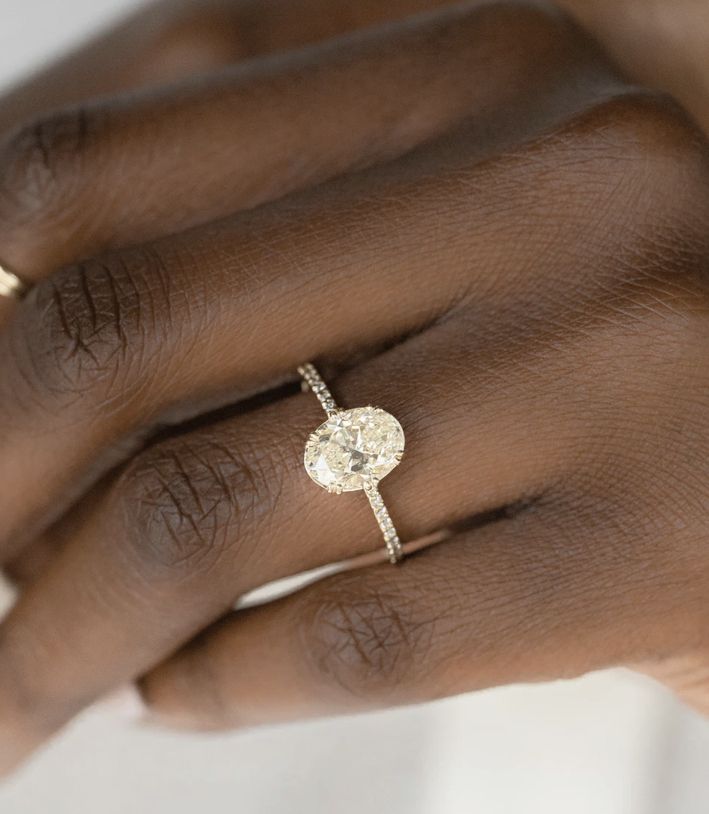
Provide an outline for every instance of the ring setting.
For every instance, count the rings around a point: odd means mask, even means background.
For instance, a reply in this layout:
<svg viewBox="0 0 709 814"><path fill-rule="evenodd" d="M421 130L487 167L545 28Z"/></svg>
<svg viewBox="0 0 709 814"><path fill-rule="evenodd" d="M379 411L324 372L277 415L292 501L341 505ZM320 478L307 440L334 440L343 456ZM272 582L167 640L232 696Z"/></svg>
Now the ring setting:
<svg viewBox="0 0 709 814"><path fill-rule="evenodd" d="M363 490L367 496L383 535L390 561L395 564L403 558L402 544L379 491L379 482L401 463L405 447L405 438L402 426L394 416L382 409L370 406L348 409L339 408L316 368L311 363L298 367L305 389L309 389L316 395L327 415L327 420L310 435L305 445L304 466L311 479L321 487L334 494Z"/></svg>

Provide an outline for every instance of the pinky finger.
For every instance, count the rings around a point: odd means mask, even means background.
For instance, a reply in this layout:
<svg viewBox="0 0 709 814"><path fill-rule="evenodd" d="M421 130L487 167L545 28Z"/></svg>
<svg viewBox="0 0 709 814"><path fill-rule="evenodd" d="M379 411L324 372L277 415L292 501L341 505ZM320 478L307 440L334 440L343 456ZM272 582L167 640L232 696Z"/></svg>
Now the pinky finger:
<svg viewBox="0 0 709 814"><path fill-rule="evenodd" d="M571 544L554 524L545 523L542 510L534 509L461 534L412 556L399 568L383 565L336 575L283 599L231 615L141 680L141 692L155 722L182 728L209 729L233 728L416 703L502 684L569 677L625 661L625 651L640 652L657 646L637 634L648 628L647 586L626 584L628 571L604 566L593 546Z"/></svg>

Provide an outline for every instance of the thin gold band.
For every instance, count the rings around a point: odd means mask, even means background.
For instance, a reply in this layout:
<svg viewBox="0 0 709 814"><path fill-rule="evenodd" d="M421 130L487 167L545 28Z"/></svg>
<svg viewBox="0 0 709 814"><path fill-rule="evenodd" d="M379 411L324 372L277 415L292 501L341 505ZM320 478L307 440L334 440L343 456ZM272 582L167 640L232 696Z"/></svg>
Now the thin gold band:
<svg viewBox="0 0 709 814"><path fill-rule="evenodd" d="M29 291L31 286L15 274L0 264L0 296L15 299L22 299Z"/></svg>

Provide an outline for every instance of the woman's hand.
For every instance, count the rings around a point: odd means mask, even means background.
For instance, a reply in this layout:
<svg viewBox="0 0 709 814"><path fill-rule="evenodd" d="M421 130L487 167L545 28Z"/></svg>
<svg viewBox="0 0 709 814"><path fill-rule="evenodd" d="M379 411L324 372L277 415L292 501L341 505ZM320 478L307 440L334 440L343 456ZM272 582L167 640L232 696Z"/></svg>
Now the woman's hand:
<svg viewBox="0 0 709 814"><path fill-rule="evenodd" d="M50 561L35 574L0 630L0 750L8 768L86 705L121 683L138 678L155 714L195 726L234 726L424 700L497 684L573 675L613 664L706 664L709 479L709 167L705 141L672 101L626 86L568 20L536 4L474 3L183 86L94 103L26 129L4 148L0 243L8 265L39 282L0 335L0 476L4 491L0 543L7 559L42 533ZM265 607L229 614L234 598L271 580L380 548L379 533L362 496L331 497L315 488L302 469L302 444L322 418L313 396L289 391L296 365L315 356L331 369L334 391L345 406L377 403L399 417L407 433L407 456L384 488L404 540L445 528L453 537L408 559L402 567L376 566L338 575ZM101 249L141 243L80 262Z"/></svg>

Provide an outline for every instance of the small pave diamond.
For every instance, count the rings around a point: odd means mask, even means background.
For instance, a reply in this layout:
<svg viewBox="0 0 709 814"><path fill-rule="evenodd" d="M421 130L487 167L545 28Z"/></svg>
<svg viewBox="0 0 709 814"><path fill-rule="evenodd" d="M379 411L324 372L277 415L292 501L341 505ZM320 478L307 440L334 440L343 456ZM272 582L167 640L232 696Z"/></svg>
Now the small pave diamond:
<svg viewBox="0 0 709 814"><path fill-rule="evenodd" d="M332 492L354 491L375 485L398 465L403 455L405 442L403 429L397 419L385 411L374 407L335 411L310 437L306 445L304 461L307 472L316 483Z"/></svg>

